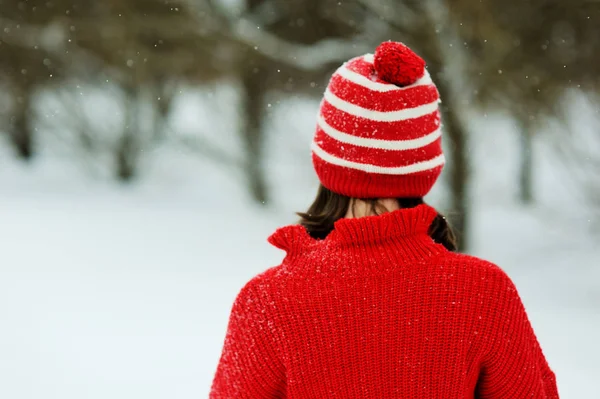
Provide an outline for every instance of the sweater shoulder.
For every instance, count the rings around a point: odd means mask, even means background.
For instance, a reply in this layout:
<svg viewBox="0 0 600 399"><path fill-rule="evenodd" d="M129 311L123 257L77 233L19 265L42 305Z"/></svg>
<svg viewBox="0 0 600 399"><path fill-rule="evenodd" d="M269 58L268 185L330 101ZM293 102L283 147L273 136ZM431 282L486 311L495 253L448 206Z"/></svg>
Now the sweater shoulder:
<svg viewBox="0 0 600 399"><path fill-rule="evenodd" d="M239 296L248 297L256 297L269 298L272 291L279 283L285 273L282 265L271 267L251 278L243 287L240 291Z"/></svg>
<svg viewBox="0 0 600 399"><path fill-rule="evenodd" d="M455 253L449 253L443 257L443 264L455 270L457 274L464 274L473 277L478 276L479 280L490 282L495 287L500 287L510 289L515 289L514 284L512 280L504 269L498 265L490 261L471 255Z"/></svg>
<svg viewBox="0 0 600 399"><path fill-rule="evenodd" d="M479 257L467 254L449 252L446 254L445 259L450 262L454 263L458 265L466 266L470 268L479 270L486 273L504 275L506 276L506 272L498 265L495 263Z"/></svg>

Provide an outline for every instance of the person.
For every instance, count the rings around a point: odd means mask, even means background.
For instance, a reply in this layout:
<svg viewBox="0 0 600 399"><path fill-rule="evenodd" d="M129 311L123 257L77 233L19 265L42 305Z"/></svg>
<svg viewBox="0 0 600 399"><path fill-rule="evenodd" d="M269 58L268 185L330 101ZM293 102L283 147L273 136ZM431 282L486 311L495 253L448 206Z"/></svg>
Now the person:
<svg viewBox="0 0 600 399"><path fill-rule="evenodd" d="M445 398L558 398L556 379L541 349L515 285L503 270L492 263L456 252L456 240L445 218L423 201L441 172L445 161L442 149L438 90L427 71L423 60L402 43L383 42L372 55L353 58L334 73L321 103L316 134L312 146L313 163L321 184L316 200L298 224L281 228L268 239L273 245L288 252L282 264L255 277L242 288L233 305L223 349L210 392L210 399L275 398L299 399L330 398Z"/></svg>

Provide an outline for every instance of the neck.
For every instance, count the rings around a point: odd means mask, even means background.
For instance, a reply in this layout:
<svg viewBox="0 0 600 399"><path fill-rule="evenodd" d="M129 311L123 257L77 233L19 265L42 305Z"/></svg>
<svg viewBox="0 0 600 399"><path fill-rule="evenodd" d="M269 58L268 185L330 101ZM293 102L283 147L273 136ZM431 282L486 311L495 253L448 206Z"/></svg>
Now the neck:
<svg viewBox="0 0 600 399"><path fill-rule="evenodd" d="M344 218L359 218L369 216L374 216L398 210L400 206L397 199L391 198L372 200L363 200L354 198L351 201L346 214Z"/></svg>

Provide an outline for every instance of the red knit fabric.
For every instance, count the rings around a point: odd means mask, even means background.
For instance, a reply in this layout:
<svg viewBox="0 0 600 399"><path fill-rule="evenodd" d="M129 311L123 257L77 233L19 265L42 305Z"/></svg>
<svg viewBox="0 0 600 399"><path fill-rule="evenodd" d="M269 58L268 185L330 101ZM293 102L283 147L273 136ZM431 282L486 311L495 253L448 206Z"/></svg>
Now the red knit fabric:
<svg viewBox="0 0 600 399"><path fill-rule="evenodd" d="M402 43L388 41L381 44L377 49L374 59L374 65L381 79L388 82L402 86L406 86L414 83L423 76L426 64L424 60Z"/></svg>
<svg viewBox="0 0 600 399"><path fill-rule="evenodd" d="M271 243L288 252L282 265L270 269L250 281L241 291L234 304L222 354L210 393L210 399L307 399L326 398L361 399L380 398L441 399L488 398L509 399L532 398L558 398L555 376L546 361L514 284L500 268L486 261L449 252L431 240L426 231L437 214L433 208L425 205L372 217L339 220L326 240L313 240L302 226L289 226L279 230L270 238Z"/></svg>
<svg viewBox="0 0 600 399"><path fill-rule="evenodd" d="M442 165L435 169L401 176L393 176L387 175L366 173L362 171L345 169L336 165L328 164L313 154L313 164L317 173L324 180L328 180L328 189L336 193L352 192L354 197L359 198L391 198L396 197L399 187L401 187L405 198L416 198L420 197L433 186L442 170Z"/></svg>

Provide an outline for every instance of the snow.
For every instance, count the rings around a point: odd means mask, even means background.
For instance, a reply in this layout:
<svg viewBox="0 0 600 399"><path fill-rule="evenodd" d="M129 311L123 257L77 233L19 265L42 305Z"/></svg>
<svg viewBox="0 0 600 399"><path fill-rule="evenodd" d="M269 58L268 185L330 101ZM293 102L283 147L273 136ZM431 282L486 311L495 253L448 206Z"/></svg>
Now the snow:
<svg viewBox="0 0 600 399"><path fill-rule="evenodd" d="M279 262L283 253L268 245L264 239L279 225L294 222L293 212L306 207L316 186L306 151L313 127L316 104L299 99L279 106L274 113L266 164L273 173L270 180L275 206L265 209L251 205L240 179L218 165L194 159L191 155L165 149L148 164L150 173L134 186L120 186L105 180L93 181L68 163L48 154L29 166L17 165L0 145L0 241L4 244L0 253L0 397L15 399L53 398L68 399L193 398L206 397L219 356L231 305L239 289L254 275ZM514 137L506 133L511 128L502 119L478 121L486 130L473 145L475 167L473 252L500 264L516 282L548 360L556 373L562 398L599 397L600 324L600 253L586 209L569 205L569 197L554 176L553 164L542 159L538 179L541 193L553 192L528 209L514 203ZM431 197L432 204L443 204L443 185ZM284 117L291 112L301 116L294 124Z"/></svg>
<svg viewBox="0 0 600 399"><path fill-rule="evenodd" d="M241 207L233 201L230 209L182 201L170 197L150 202L144 193L129 193L118 195L108 191L102 194L72 193L63 199L60 195L18 197L10 194L0 201L0 236L4 244L0 264L0 315L3 327L0 331L0 398L138 398L205 397L219 350L229 309L238 288L267 262L276 263L279 254L263 245L264 237L277 224L260 217L260 211ZM239 220L253 225L251 229L239 229Z"/></svg>

